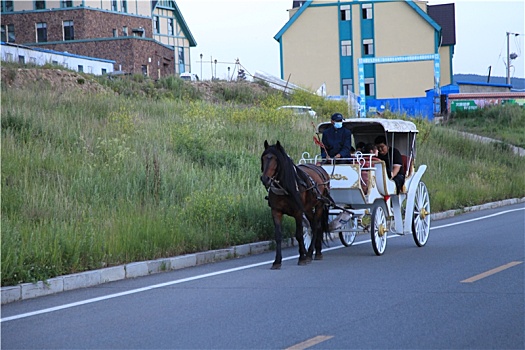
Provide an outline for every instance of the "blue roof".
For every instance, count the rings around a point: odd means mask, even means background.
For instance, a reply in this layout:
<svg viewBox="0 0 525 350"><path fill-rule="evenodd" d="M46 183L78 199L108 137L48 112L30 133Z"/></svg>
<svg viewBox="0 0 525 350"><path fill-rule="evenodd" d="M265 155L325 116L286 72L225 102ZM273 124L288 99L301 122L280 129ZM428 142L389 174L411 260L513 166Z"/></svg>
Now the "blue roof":
<svg viewBox="0 0 525 350"><path fill-rule="evenodd" d="M459 85L469 85L482 86L499 87L503 87L510 88L513 86L510 84L502 84L492 83L474 82L460 81L456 81L456 84Z"/></svg>

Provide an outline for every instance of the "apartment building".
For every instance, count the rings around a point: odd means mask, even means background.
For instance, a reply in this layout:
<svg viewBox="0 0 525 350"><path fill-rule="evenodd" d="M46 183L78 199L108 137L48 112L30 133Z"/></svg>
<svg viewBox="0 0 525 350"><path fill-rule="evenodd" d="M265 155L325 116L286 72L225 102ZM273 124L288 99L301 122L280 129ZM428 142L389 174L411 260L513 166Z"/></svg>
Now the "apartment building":
<svg viewBox="0 0 525 350"><path fill-rule="evenodd" d="M400 0L350 0L346 1L324 0L293 1L288 21L274 37L280 45L281 78L314 91L325 83L327 95L346 95L350 92L372 99L402 98L426 95L425 91L453 83L452 57L454 53L455 33L454 4L428 6L425 1Z"/></svg>
<svg viewBox="0 0 525 350"><path fill-rule="evenodd" d="M190 47L195 47L196 43L175 1L115 0L85 0L9 1L2 0L0 25L1 31L1 41L32 47L42 48L115 61L114 70L126 73L141 74L155 79L191 71Z"/></svg>

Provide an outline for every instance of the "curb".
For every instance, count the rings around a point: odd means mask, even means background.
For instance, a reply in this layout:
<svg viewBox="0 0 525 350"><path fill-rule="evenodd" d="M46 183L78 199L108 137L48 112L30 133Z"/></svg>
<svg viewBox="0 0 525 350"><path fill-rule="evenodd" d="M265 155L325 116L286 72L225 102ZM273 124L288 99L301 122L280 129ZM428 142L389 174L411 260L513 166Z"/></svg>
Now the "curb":
<svg viewBox="0 0 525 350"><path fill-rule="evenodd" d="M41 281L34 283L25 283L14 286L1 287L1 305L17 301L29 299L76 289L95 286L101 284L130 278L134 278L167 271L171 271L218 261L263 253L273 248L273 240L240 245L228 248L148 261L130 263L123 265L84 272L52 278L45 282ZM456 210L451 210L439 213L431 214L431 220L439 220L452 217L464 213L496 208L514 204L525 203L525 197L488 203ZM289 238L283 241L283 247L293 246L293 239Z"/></svg>

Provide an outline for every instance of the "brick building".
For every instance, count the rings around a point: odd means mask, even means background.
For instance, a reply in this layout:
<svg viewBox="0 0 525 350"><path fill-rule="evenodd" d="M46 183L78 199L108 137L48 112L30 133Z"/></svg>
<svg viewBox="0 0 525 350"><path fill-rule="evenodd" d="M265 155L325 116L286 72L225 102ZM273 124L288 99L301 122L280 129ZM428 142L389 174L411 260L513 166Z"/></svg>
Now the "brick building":
<svg viewBox="0 0 525 350"><path fill-rule="evenodd" d="M114 71L143 74L154 79L191 71L190 48L197 45L174 1L116 0L75 0L69 1L49 0L47 1L1 1L1 17L0 24L2 41L33 47L37 47L111 60L115 61Z"/></svg>

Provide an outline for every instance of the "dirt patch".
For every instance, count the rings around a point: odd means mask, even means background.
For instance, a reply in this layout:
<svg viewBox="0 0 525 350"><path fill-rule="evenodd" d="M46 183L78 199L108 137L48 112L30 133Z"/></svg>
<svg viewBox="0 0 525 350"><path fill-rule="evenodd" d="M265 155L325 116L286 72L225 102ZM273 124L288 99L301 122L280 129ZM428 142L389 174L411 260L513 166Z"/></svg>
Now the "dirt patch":
<svg viewBox="0 0 525 350"><path fill-rule="evenodd" d="M58 69L38 69L16 68L2 68L1 73L1 80L2 84L10 88L25 88L37 85L48 87L55 90L62 91L70 91L74 89L87 93L113 93L112 90L106 88L93 79L82 75L75 72Z"/></svg>

